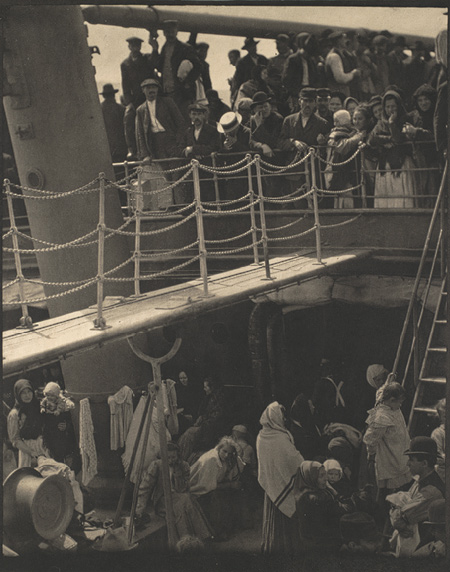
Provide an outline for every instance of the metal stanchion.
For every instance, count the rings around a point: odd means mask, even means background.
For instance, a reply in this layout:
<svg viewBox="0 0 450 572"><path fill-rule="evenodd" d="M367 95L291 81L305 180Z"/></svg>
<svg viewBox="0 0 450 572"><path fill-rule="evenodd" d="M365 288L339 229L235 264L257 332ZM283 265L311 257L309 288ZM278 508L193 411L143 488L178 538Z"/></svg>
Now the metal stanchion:
<svg viewBox="0 0 450 572"><path fill-rule="evenodd" d="M218 179L217 172L214 172L213 175L215 194L215 199L218 212L219 211L221 210L220 203L219 183ZM212 153L211 156L212 163L212 167L215 169L217 166L217 153Z"/></svg>
<svg viewBox="0 0 450 572"><path fill-rule="evenodd" d="M9 178L4 181L7 193L7 202L10 221L10 225L12 232L12 241L14 252L14 257L16 269L16 276L18 280L19 298L19 302L21 306L22 316L20 319L18 328L27 328L31 329L33 326L32 319L28 312L28 306L22 302L26 299L25 296L24 289L25 279L23 274L19 249L18 238L18 233L15 220L13 201L12 197L10 194L11 191Z"/></svg>
<svg viewBox="0 0 450 572"><path fill-rule="evenodd" d="M201 199L201 195L199 175L198 161L194 159L190 162L193 167L194 197L196 208L196 215L197 231L199 243L200 265L200 273L203 283L204 295L208 297L208 286L207 263L206 259L207 257L207 253L204 233L203 218L202 214L203 210Z"/></svg>
<svg viewBox="0 0 450 572"><path fill-rule="evenodd" d="M105 224L105 175L103 172L99 174L99 211L98 234L98 260L97 283L97 317L94 321L94 328L99 329L106 329L106 323L103 316L104 264L104 258Z"/></svg>
<svg viewBox="0 0 450 572"><path fill-rule="evenodd" d="M248 185L249 190L250 210L251 221L252 239L254 262L255 264L259 264L259 257L257 241L257 237L256 220L254 204L255 200L255 195L253 187L252 172L251 163L253 157L249 154L246 155L247 163Z"/></svg>
<svg viewBox="0 0 450 572"><path fill-rule="evenodd" d="M362 209L363 208L367 208L367 200L366 179L365 175L364 156L364 147L363 145L360 149L361 169L360 168L361 184Z"/></svg>
<svg viewBox="0 0 450 572"><path fill-rule="evenodd" d="M266 275L266 279L272 279L270 272L270 268L268 248L268 242L267 229L265 215L264 200L261 176L260 156L256 154L255 158L258 193L259 200L260 206L260 215L262 235L263 252Z"/></svg>
<svg viewBox="0 0 450 572"><path fill-rule="evenodd" d="M142 180L142 170L141 166L138 170L138 192L135 199L135 211L136 215L135 234L134 263L134 296L141 296L140 287L140 271L141 249L141 219L143 207Z"/></svg>
<svg viewBox="0 0 450 572"><path fill-rule="evenodd" d="M319 216L317 194L315 162L315 151L316 150L312 149L311 156L311 173L313 196L313 203L314 213L316 241L317 262L322 264L321 241L321 237L320 220Z"/></svg>

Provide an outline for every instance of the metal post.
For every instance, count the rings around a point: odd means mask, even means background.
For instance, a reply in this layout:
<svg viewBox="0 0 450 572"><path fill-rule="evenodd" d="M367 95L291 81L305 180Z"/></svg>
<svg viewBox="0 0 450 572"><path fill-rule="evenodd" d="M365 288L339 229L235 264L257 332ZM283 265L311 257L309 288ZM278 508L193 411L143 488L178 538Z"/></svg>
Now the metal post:
<svg viewBox="0 0 450 572"><path fill-rule="evenodd" d="M105 173L101 172L99 175L99 210L98 233L98 260L97 283L97 317L94 321L94 327L98 329L102 329L106 328L106 323L103 314L103 297L104 275L104 251L105 229Z"/></svg>
<svg viewBox="0 0 450 572"><path fill-rule="evenodd" d="M134 264L134 296L141 296L140 287L140 270L141 248L141 220L143 204L142 183L142 166L138 170L138 192L135 199L135 204L136 208L135 211L136 215L135 232Z"/></svg>
<svg viewBox="0 0 450 572"><path fill-rule="evenodd" d="M256 171L258 191L259 202L260 206L260 215L262 236L263 252L266 275L266 279L272 279L270 272L270 267L268 249L268 242L267 229L265 215L264 200L261 176L260 154L255 156Z"/></svg>
<svg viewBox="0 0 450 572"><path fill-rule="evenodd" d="M312 149L311 156L311 174L312 180L313 202L315 225L317 261L318 263L322 263L321 242L321 236L320 221L318 207L317 193L315 163L314 159L315 157L315 151L316 150Z"/></svg>
<svg viewBox="0 0 450 572"><path fill-rule="evenodd" d="M27 305L22 302L25 300L24 287L25 281L22 270L17 231L15 220L14 209L12 196L10 194L11 191L9 179L5 179L6 192L10 223L10 227L12 231L12 240L16 270L16 275L18 280L19 296L19 301L21 306L22 314L19 323L19 328L33 328L32 319L29 315Z"/></svg>
<svg viewBox="0 0 450 572"><path fill-rule="evenodd" d="M218 212L219 211L221 210L220 203L219 183L218 180L217 172L214 171L213 175L215 194L215 198ZM215 169L217 166L216 157L217 159L217 153L212 153L211 155L212 163L212 167Z"/></svg>
<svg viewBox="0 0 450 572"><path fill-rule="evenodd" d="M126 180L126 185L128 188L130 184L129 175L129 168L128 161L125 160L123 163L124 167L125 174ZM131 216L132 205L131 202L131 194L128 192L126 192L127 196L127 212L128 216Z"/></svg>
<svg viewBox="0 0 450 572"><path fill-rule="evenodd" d="M252 170L251 166L252 156L249 154L246 155L247 163L248 185L249 190L250 210L251 221L252 239L254 262L255 264L259 264L259 257L257 241L256 219L254 205L255 199L255 195L253 187L252 174Z"/></svg>
<svg viewBox="0 0 450 572"><path fill-rule="evenodd" d="M361 180L361 188L362 206L363 208L367 208L367 198L366 179L365 175L364 154L364 147L362 146L360 150L361 166L360 172Z"/></svg>
<svg viewBox="0 0 450 572"><path fill-rule="evenodd" d="M200 265L200 272L203 283L204 295L208 297L208 285L207 262L207 253L204 233L203 218L202 214L203 210L201 199L201 195L199 175L199 170L198 168L199 162L194 159L190 162L193 167L194 197L196 208L196 214L197 232L199 243Z"/></svg>
<svg viewBox="0 0 450 572"><path fill-rule="evenodd" d="M413 338L415 341L413 352L413 356L414 360L413 363L414 387L417 387L419 380L420 367L419 344L419 329L418 306L418 302L416 298L413 307L413 316L412 320L413 326Z"/></svg>

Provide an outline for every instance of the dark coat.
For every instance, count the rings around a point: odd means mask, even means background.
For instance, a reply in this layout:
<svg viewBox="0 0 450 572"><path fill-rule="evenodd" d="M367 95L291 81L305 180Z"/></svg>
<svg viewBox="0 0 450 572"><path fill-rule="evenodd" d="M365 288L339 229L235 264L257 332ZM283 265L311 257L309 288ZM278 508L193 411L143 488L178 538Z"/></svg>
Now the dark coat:
<svg viewBox="0 0 450 572"><path fill-rule="evenodd" d="M283 78L283 83L289 94L294 98L298 98L299 92L303 85L303 75L304 71L303 66L303 62L306 62L308 69L309 79L308 83L313 86L317 85L317 73L313 60L299 50L289 56L284 67Z"/></svg>
<svg viewBox="0 0 450 572"><path fill-rule="evenodd" d="M207 156L214 152L218 152L221 145L220 136L216 128L206 123L200 131L197 141L194 137L194 126L192 125L187 128L181 135L179 140L180 150L180 155L186 147L193 147L192 157L200 157Z"/></svg>
<svg viewBox="0 0 450 572"><path fill-rule="evenodd" d="M173 137L174 141L174 146L176 149L176 141L177 135L181 130L185 129L185 122L176 104L169 98L157 96L156 105L156 117L166 131L167 134ZM147 157L155 157L154 141L152 136L150 114L146 102L138 107L136 114L136 139L138 156L141 160Z"/></svg>
<svg viewBox="0 0 450 572"><path fill-rule="evenodd" d="M121 63L122 87L125 106L132 103L136 108L145 101L145 97L142 91L141 82L145 79L155 77L155 69L158 59L158 54L144 54L140 53L136 60L132 59L131 55Z"/></svg>
<svg viewBox="0 0 450 572"><path fill-rule="evenodd" d="M171 67L175 89L176 96L183 100L190 101L195 100L195 80L199 77L201 70L200 60L198 58L193 47L176 39L171 59ZM182 83L177 77L177 72L180 65L183 60L188 60L193 64L193 68L189 73ZM163 47L156 66L159 72L163 73L167 47L167 42Z"/></svg>
<svg viewBox="0 0 450 572"><path fill-rule="evenodd" d="M273 112L258 127L253 116L250 122L251 135L250 140L251 147L253 142L268 144L272 149L275 149L277 145L283 122L283 118L279 113Z"/></svg>
<svg viewBox="0 0 450 572"><path fill-rule="evenodd" d="M257 65L262 65L267 66L268 62L267 58L263 55L257 54L257 64L253 60L249 53L237 62L235 73L233 78L236 91L238 90L243 83L251 79L252 75L251 73L253 68Z"/></svg>
<svg viewBox="0 0 450 572"><path fill-rule="evenodd" d="M125 160L127 153L127 146L125 138L124 125L124 118L125 108L113 99L107 98L101 104L102 111L108 140L111 154L113 162L119 162Z"/></svg>

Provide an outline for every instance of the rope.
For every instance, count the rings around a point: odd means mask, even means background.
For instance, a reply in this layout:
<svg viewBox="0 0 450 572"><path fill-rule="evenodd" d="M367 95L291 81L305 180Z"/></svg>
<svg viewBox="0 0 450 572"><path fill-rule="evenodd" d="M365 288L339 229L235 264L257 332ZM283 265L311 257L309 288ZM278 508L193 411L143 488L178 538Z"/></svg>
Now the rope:
<svg viewBox="0 0 450 572"><path fill-rule="evenodd" d="M137 236L135 235L144 236L148 236L153 235L160 234L169 230L171 230L185 223L190 219L196 216L196 211L187 216L181 220L173 224L163 228L150 231L142 231L138 233L134 232L123 231L118 229L116 230L107 228L105 229L113 233L128 236Z"/></svg>
<svg viewBox="0 0 450 572"><path fill-rule="evenodd" d="M323 194L325 194L338 195L347 193L362 187L362 183L360 183L352 187L342 190L337 191L339 190L334 191L322 189L316 189L318 193Z"/></svg>
<svg viewBox="0 0 450 572"><path fill-rule="evenodd" d="M254 164L256 161L256 159L251 159L253 160L247 163L246 164L247 160L245 156L243 159L231 165L228 165L220 167L210 167L203 164L199 163L199 168L201 168L204 170L211 170L211 172L225 172L228 174L232 174L227 171L230 169L232 169L244 163L248 166ZM241 169L237 172L239 172L243 169Z"/></svg>
<svg viewBox="0 0 450 572"><path fill-rule="evenodd" d="M7 233L2 236L2 240L5 240L6 239L14 233L14 229L12 227ZM18 233L17 229L16 230Z"/></svg>
<svg viewBox="0 0 450 572"><path fill-rule="evenodd" d="M87 188L94 183L94 181L98 181L98 178L84 186L70 191L56 193L54 192L26 187L10 183L12 187L23 190L29 192L52 193L50 194L46 194L43 196L37 196L18 194L11 191L5 190L5 194L14 197L22 199L41 200L48 200L52 199L65 198L72 195L79 194L86 194L99 191L99 187L91 188Z"/></svg>
<svg viewBox="0 0 450 572"><path fill-rule="evenodd" d="M179 167L177 167L170 169L159 171L153 171L149 170L146 166L142 165L142 171L143 173L160 175L163 174L169 174L181 171L184 169L189 168L193 168L189 165L191 164L187 164Z"/></svg>
<svg viewBox="0 0 450 572"><path fill-rule="evenodd" d="M19 282L19 278L15 278L14 280L4 285L2 285L2 290L5 290L10 287Z"/></svg>
<svg viewBox="0 0 450 572"><path fill-rule="evenodd" d="M281 203L279 204L294 202L305 198L314 193L314 189L312 189L308 191L297 197L291 198L286 198L288 199L282 198L277 199L275 198L269 198L263 197L264 202L273 203ZM292 196L294 193L292 193L292 194L288 196ZM297 194L296 190L295 194Z"/></svg>
<svg viewBox="0 0 450 572"><path fill-rule="evenodd" d="M220 256L224 255L233 254L247 250L251 249L254 246L262 243L264 241L261 239L257 241L256 242L246 246L228 250L210 252L209 254L213 254L216 256Z"/></svg>
<svg viewBox="0 0 450 572"><path fill-rule="evenodd" d="M199 169L208 172L215 174L213 173L222 173L228 175L232 175L245 171L248 167L256 162L256 160L252 160L251 162L247 163L242 167L237 169L224 171L224 168L213 168L205 165L199 164ZM245 159L239 163L236 163L236 165L246 161ZM229 167L236 166L234 165L233 165Z"/></svg>
<svg viewBox="0 0 450 572"><path fill-rule="evenodd" d="M80 286L71 289L67 291L46 297L36 299L28 300L24 300L8 303L4 301L3 306L15 306L19 304L29 305L37 303L45 302L50 300L60 298L66 295L68 295L81 290L95 283L97 279L93 279L88 282Z"/></svg>
<svg viewBox="0 0 450 572"><path fill-rule="evenodd" d="M52 191L41 189L33 188L9 182L9 185L12 187L30 192L34 192L52 195L54 195L54 191ZM90 182L78 188L67 192L71 193L85 190L89 188L89 186L99 181L99 177L96 177ZM3 187L6 187L5 182ZM61 193L63 195L67 193Z"/></svg>
<svg viewBox="0 0 450 572"><path fill-rule="evenodd" d="M338 223L326 225L321 225L320 227L321 229L334 228L348 224L355 221L361 217L362 215L363 214L359 214L351 219Z"/></svg>
<svg viewBox="0 0 450 572"><path fill-rule="evenodd" d="M29 279L25 280L30 283L39 285L58 286L75 286L83 284L90 280L94 280L96 278L88 278L81 280L77 281L61 282L49 282L41 280L37 281L37 280Z"/></svg>
<svg viewBox="0 0 450 572"><path fill-rule="evenodd" d="M210 244L217 244L229 242L242 238L252 233L254 231L251 229L239 235L237 235L233 237L219 240L205 240L205 243Z"/></svg>
<svg viewBox="0 0 450 572"><path fill-rule="evenodd" d="M155 258L163 256L166 256L178 253L189 249L199 244L199 240L196 240L196 241L190 244L180 248L161 252L157 253L148 254L144 254L141 252L134 255L134 257L139 257L140 259L143 255L146 259Z"/></svg>
<svg viewBox="0 0 450 572"><path fill-rule="evenodd" d="M95 230L82 237L76 239L68 243L60 244L55 244L51 247L47 248L27 249L18 249L3 247L4 252L34 253L52 252L65 249L66 248L72 248L90 246L88 245L96 244L98 240L88 242L80 244L80 241L91 236L96 234L98 230ZM31 239L32 238L27 236L22 233L19 234ZM44 243L45 241L40 240L36 239L40 242Z"/></svg>
<svg viewBox="0 0 450 572"><path fill-rule="evenodd" d="M330 166L342 166L347 164L353 160L361 151L361 148L358 148L353 155L348 158L347 160L340 162L334 163L326 159L324 159L319 155L321 154L316 154L316 156L319 160L321 162Z"/></svg>
<svg viewBox="0 0 450 572"><path fill-rule="evenodd" d="M293 162L286 166L278 167L266 162L261 159L260 161L262 165L268 166L275 170L272 171L266 170L261 165L261 170L267 173L271 173L282 172L293 168L300 165L306 161L310 157L312 153L312 149L309 149L308 153L301 159L295 162L295 157Z"/></svg>
<svg viewBox="0 0 450 572"><path fill-rule="evenodd" d="M149 191L141 191L128 188L126 192L130 194L141 195L155 195L167 191L171 190L181 183L187 179L193 170L192 166L181 178L174 182L160 189L153 190Z"/></svg>
<svg viewBox="0 0 450 572"><path fill-rule="evenodd" d="M182 268L186 266L199 259L201 255L197 255L186 262L163 271L149 275L140 275L139 280L153 279L158 277L163 276L171 272ZM111 282L126 282L135 281L135 278L107 278L106 281Z"/></svg>
<svg viewBox="0 0 450 572"><path fill-rule="evenodd" d="M238 212L242 212L248 209L252 206L257 205L259 201L255 201L241 207L224 211L220 211L209 209L203 208L203 212L208 213L216 214L216 215L220 214L221 216L224 215L230 215ZM240 202L240 200L238 200L234 202Z"/></svg>
<svg viewBox="0 0 450 572"><path fill-rule="evenodd" d="M202 201L202 205L205 206L215 206L219 205L220 207L225 206L229 206L229 205L238 203L245 199L250 198L250 192L240 197L240 198L227 201L220 201L222 202L218 203L215 201Z"/></svg>
<svg viewBox="0 0 450 572"><path fill-rule="evenodd" d="M304 215L304 216L287 224L282 226L276 227L267 228L267 231L278 231L283 230L290 227L295 225L304 220L307 218L307 215Z"/></svg>
<svg viewBox="0 0 450 572"><path fill-rule="evenodd" d="M158 217L162 218L176 215L188 210L195 206L195 201L194 201L189 204L177 210L163 211L141 211L141 216L145 216Z"/></svg>
<svg viewBox="0 0 450 572"><path fill-rule="evenodd" d="M269 243L270 242L274 242L288 240L295 238L298 238L306 235L316 230L317 226L318 225L314 225L313 227L301 233L285 237L280 237L272 238L274 237L268 238Z"/></svg>

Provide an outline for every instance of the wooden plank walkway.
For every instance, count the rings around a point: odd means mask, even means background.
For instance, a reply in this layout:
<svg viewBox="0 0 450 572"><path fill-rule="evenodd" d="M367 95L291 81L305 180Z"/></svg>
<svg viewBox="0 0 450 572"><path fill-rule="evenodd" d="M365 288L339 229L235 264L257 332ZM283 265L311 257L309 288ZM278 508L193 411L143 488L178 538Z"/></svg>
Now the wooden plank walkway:
<svg viewBox="0 0 450 572"><path fill-rule="evenodd" d="M349 265L371 255L371 249L343 250L341 254L334 249L323 252L322 263L317 263L314 251L303 251L301 255L279 257L270 260L271 279L266 279L264 266L254 264L211 276L208 283L209 295L204 297L201 279L147 293L138 298L106 298L104 306L104 317L108 328L102 330L93 328L93 322L96 317L96 308L92 307L44 321L34 325L32 330L14 329L3 333L3 375L7 376L38 367L52 361L64 359L77 352L122 339L134 334L182 322L198 315L218 308L237 303L315 276L326 275L335 267L345 264Z"/></svg>

